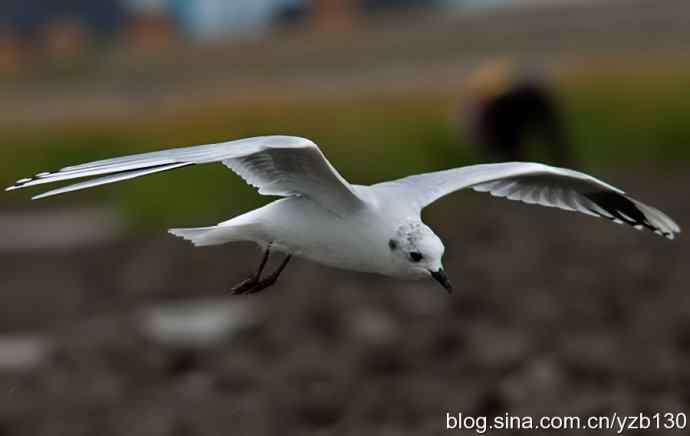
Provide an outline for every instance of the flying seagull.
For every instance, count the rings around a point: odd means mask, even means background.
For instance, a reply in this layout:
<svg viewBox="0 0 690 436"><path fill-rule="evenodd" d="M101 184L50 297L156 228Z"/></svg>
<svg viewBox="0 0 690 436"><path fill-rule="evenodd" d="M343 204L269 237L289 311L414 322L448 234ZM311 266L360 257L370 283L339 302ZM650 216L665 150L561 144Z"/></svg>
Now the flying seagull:
<svg viewBox="0 0 690 436"><path fill-rule="evenodd" d="M294 254L336 268L376 273L407 279L434 277L449 293L453 289L442 265L444 246L441 240L421 219L421 210L446 194L467 188L512 200L584 213L653 232L672 240L680 227L663 212L628 196L623 191L584 173L537 163L521 162L481 164L416 175L368 186L350 184L333 167L315 143L305 138L289 136L263 136L214 144L177 148L102 160L63 168L54 172L43 172L18 181L6 190L11 190L71 179L100 176L33 196L37 199L197 164L221 162L257 189L260 194L285 197L211 227L169 229L170 234L189 240L196 246L216 245L234 241L253 241L265 251L256 274L231 289L236 294L257 292L274 284ZM273 273L262 276L271 251L283 252L284 259Z"/></svg>

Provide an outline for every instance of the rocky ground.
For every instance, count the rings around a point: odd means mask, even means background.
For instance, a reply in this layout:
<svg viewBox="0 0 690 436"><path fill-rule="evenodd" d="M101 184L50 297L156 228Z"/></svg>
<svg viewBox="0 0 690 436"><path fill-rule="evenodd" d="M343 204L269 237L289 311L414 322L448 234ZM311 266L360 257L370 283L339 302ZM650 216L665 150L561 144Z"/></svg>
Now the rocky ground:
<svg viewBox="0 0 690 436"><path fill-rule="evenodd" d="M428 211L424 219L447 240L446 267L458 290L450 297L435 282L404 282L375 276L330 270L301 260L291 264L277 286L257 295L233 297L223 292L253 269L259 255L249 244L196 250L163 234L138 234L46 251L5 251L0 256L0 326L0 435L137 435L444 434L445 412L479 415L581 415L653 413L657 411L690 411L690 382L690 251L685 234L673 242L600 220L493 199L471 192L446 199ZM607 178L668 212L685 228L690 220L686 175L620 174Z"/></svg>

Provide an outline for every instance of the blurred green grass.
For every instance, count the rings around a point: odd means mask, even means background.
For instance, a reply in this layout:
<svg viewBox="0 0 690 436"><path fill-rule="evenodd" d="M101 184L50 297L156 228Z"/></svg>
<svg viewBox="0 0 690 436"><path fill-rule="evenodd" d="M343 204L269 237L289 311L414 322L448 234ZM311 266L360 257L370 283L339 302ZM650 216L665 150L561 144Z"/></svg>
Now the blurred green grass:
<svg viewBox="0 0 690 436"><path fill-rule="evenodd" d="M665 168L672 167L686 169L690 153L690 70L666 71L662 69L635 73L583 74L573 77L563 88L563 98L568 110L569 129L583 161L591 167L614 166L638 166L653 165Z"/></svg>
<svg viewBox="0 0 690 436"><path fill-rule="evenodd" d="M404 92L354 93L347 97L306 99L302 101L278 97L273 101L239 105L211 106L168 117L132 121L128 124L114 123L60 126L32 130L7 130L0 148L0 164L6 185L19 178L44 170L96 159L169 147L215 142L254 135L283 134L304 136L316 141L334 165L353 183L368 184L417 172L428 171L477 162L478 158L466 142L457 121L463 91L451 89L433 90L424 89ZM561 79L558 84L571 138L583 168L658 166L665 169L686 169L690 156L690 69L632 73L577 73ZM71 195L44 200L50 202L108 201L117 203L128 220L135 226L200 225L212 223L271 200L257 195L237 177L220 165L189 168ZM27 198L21 193L5 194L6 204L19 204Z"/></svg>

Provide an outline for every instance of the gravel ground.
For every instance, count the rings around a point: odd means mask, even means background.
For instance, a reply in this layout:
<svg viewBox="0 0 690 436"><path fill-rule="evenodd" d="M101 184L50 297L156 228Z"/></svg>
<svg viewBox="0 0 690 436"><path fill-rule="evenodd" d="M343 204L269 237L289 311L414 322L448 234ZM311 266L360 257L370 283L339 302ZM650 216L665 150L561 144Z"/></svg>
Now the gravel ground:
<svg viewBox="0 0 690 436"><path fill-rule="evenodd" d="M473 415L593 415L690 411L690 355L690 251L685 234L673 242L600 220L491 199L471 192L448 198L429 210L424 219L447 240L446 268L459 291L450 297L434 282L403 282L376 276L336 271L303 261L292 263L277 286L257 295L232 297L222 292L255 268L259 254L247 244L196 250L163 234L129 236L121 241L45 253L0 254L0 321L4 334L31 334L42 339L11 357L26 356L25 364L0 367L0 435L137 435L444 434L445 412ZM618 173L607 178L671 214L683 226L690 221L690 204L676 193L685 191L689 175Z"/></svg>

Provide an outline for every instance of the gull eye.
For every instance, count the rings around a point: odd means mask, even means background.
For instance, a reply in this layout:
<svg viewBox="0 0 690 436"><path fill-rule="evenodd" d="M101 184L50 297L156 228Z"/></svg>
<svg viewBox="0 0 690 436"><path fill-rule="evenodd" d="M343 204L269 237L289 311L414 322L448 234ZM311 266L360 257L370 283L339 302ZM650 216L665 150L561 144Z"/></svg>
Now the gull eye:
<svg viewBox="0 0 690 436"><path fill-rule="evenodd" d="M409 255L410 257L413 262L418 262L422 260L423 259L423 255L421 253L417 252L411 252Z"/></svg>

